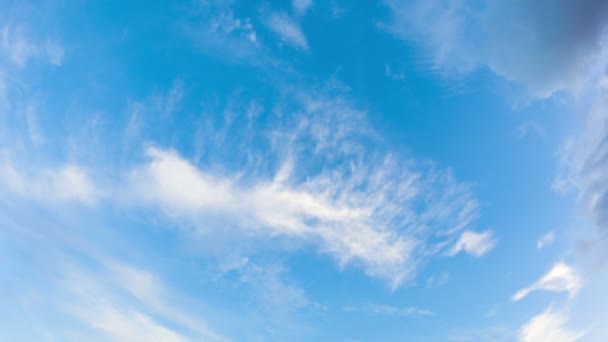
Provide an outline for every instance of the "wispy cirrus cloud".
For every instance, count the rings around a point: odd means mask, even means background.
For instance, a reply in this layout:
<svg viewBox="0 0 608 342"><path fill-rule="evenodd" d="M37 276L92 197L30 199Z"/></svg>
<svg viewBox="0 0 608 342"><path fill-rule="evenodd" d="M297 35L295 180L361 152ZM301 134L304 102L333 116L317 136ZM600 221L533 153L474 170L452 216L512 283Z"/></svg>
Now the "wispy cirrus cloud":
<svg viewBox="0 0 608 342"><path fill-rule="evenodd" d="M175 306L176 296L155 274L115 260L104 260L99 274L94 274L81 269L71 271L65 278L69 281L61 286L69 291L64 305L67 312L88 325L93 330L113 340L146 341L157 339L165 341L192 341L202 339L212 341L227 341L228 339L216 333L203 321ZM131 297L125 300L118 295L122 291L127 292ZM99 282L93 280L103 276L107 280ZM162 322L166 320L171 321L171 326Z"/></svg>
<svg viewBox="0 0 608 342"><path fill-rule="evenodd" d="M47 39L42 41L36 41L28 35L26 25L7 23L0 27L0 49L4 52L4 56L13 64L19 67L24 67L31 59L41 59L54 66L61 66L65 55L63 47L56 41L51 39Z"/></svg>
<svg viewBox="0 0 608 342"><path fill-rule="evenodd" d="M335 259L342 268L348 264L361 265L368 275L383 279L396 288L413 277L419 265L435 254L457 249L479 256L490 250L495 243L489 232L479 234L469 231L458 237L461 232L472 224L478 214L477 203L467 185L457 183L450 171L441 171L430 165L407 160L375 148L377 138L367 127L364 121L365 114L353 108L343 99L332 100L322 97L317 98L299 93L300 112L292 116L291 123L271 129L270 134L261 138L270 139L270 145L258 142L257 146L242 140L244 150L239 151L248 161L245 168L222 174L212 171L218 167L201 168L175 151L154 147L146 149L148 161L131 172L129 178L131 196L144 205L158 206L171 216L190 219L204 234L213 234L217 228L208 222L214 222L246 232L245 236L268 238L280 237L318 248ZM210 147L222 141L209 140ZM257 162L264 159L269 160L264 165Z"/></svg>
<svg viewBox="0 0 608 342"><path fill-rule="evenodd" d="M474 256L479 257L485 254L491 250L496 245L496 241L492 235L492 232L489 231L478 233L471 231L464 231L460 236L460 237L456 243L448 253L448 255L455 255L462 251L466 252Z"/></svg>
<svg viewBox="0 0 608 342"><path fill-rule="evenodd" d="M272 13L266 20L267 27L281 38L281 40L290 45L305 51L309 48L307 40L299 25L285 13Z"/></svg>
<svg viewBox="0 0 608 342"><path fill-rule="evenodd" d="M270 59L259 41L257 32L251 18L246 16L241 17L235 13L232 1L214 0L195 2L191 12L194 22L184 25L184 31L203 52L229 62L250 65L262 65Z"/></svg>

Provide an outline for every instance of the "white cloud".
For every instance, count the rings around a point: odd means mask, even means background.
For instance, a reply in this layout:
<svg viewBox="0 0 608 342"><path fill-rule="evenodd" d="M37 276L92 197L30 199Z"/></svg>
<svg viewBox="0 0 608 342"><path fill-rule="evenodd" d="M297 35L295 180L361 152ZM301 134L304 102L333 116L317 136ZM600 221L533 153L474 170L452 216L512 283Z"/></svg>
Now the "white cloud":
<svg viewBox="0 0 608 342"><path fill-rule="evenodd" d="M364 121L364 113L354 109L338 95L332 99L311 97L300 92L297 97L303 107L288 119L281 120L265 139L270 139L271 146L250 142L251 132L230 131L231 125L215 131L227 135L244 137L234 145L234 154L243 156L249 162L243 167L233 171L221 162L230 149L223 140L213 136L205 140L207 151L219 153L217 159L211 153L207 159L220 162L198 167L174 151L155 148L147 148L148 162L135 168L131 174L129 195L137 202L160 207L171 217L189 220L200 234L218 234L229 229L237 229L243 238L286 239L300 246L315 246L321 251L335 258L341 267L351 264L361 266L368 275L386 280L394 288L413 277L418 266L433 255L445 252L478 215L478 206L467 185L456 182L450 171L443 171L428 163L418 163L413 160L404 160L383 151ZM474 253L487 252L490 234L476 244L467 243L466 248Z"/></svg>
<svg viewBox="0 0 608 342"><path fill-rule="evenodd" d="M523 342L543 342L547 341L558 342L573 342L579 340L584 334L570 330L566 325L568 321L568 317L563 313L548 309L543 313L533 317L533 318L521 327L519 335L519 340Z"/></svg>
<svg viewBox="0 0 608 342"><path fill-rule="evenodd" d="M415 213L409 213L407 207L399 208L398 199L406 200L403 205L407 206L407 199L416 191L415 177L406 174L405 184L387 180L392 164L383 165L388 169L354 174L351 180L322 175L316 178L310 178L303 184L290 184L292 164L288 163L270 180L258 180L255 184L241 185L236 178L216 175L200 170L174 152L151 148L146 153L152 159L147 165L134 171L131 176L135 191L143 201L159 204L174 214L196 217L221 217L248 231L266 236L284 236L321 244L321 249L336 257L341 265L351 262L362 263L368 274L388 280L393 286L397 286L412 273L416 263L415 252L422 242L415 232L408 234L398 232L409 225L413 228L425 221L408 223L404 220L405 227L393 226L392 221L405 213L405 219L415 220ZM476 235L469 233L460 244L462 249L476 255L484 254L494 245L489 234ZM442 219L441 214L448 214L456 208L446 207L444 213L421 213L433 216L424 219L433 220ZM354 191L368 176L373 182L367 191ZM385 198L390 192L402 197L393 199ZM460 224L467 224L470 217ZM463 212L470 215L468 209Z"/></svg>
<svg viewBox="0 0 608 342"><path fill-rule="evenodd" d="M518 291L512 298L513 301L518 301L522 299L532 292L538 290L558 292L567 291L571 297L576 295L582 286L582 281L576 271L566 264L560 262L553 266L551 270L535 283Z"/></svg>
<svg viewBox="0 0 608 342"><path fill-rule="evenodd" d="M87 173L79 166L72 164L68 164L55 168L49 168L32 171L24 169L17 169L10 160L6 160L0 164L0 185L12 193L19 196L45 201L73 201L91 204L98 198L99 192Z"/></svg>
<svg viewBox="0 0 608 342"><path fill-rule="evenodd" d="M280 36L283 41L297 48L304 50L308 50L308 43L306 38L298 24L295 21L285 14L275 13L270 15L266 22L269 28L275 33Z"/></svg>
<svg viewBox="0 0 608 342"><path fill-rule="evenodd" d="M539 250L553 243L555 239L555 232L553 231L551 231L542 236L537 242L537 249L539 249Z"/></svg>
<svg viewBox="0 0 608 342"><path fill-rule="evenodd" d="M600 62L599 50L603 33L608 17L608 6L605 1L597 0L571 2L567 0L554 1L548 0L531 2L517 0L507 2L485 1L478 3L455 0L439 0L408 2L385 0L393 13L392 21L386 26L391 32L408 41L416 41L428 50L432 66L448 72L467 73L481 67L487 67L498 75L524 85L534 94L540 97L547 97L559 90L573 90L581 86L595 63Z"/></svg>
<svg viewBox="0 0 608 342"><path fill-rule="evenodd" d="M306 13L312 6L313 4L313 0L292 0L292 5L294 9L295 12L301 15Z"/></svg>
<svg viewBox="0 0 608 342"><path fill-rule="evenodd" d="M459 239L453 247L448 253L448 255L455 255L462 251L466 252L476 257L482 256L494 248L496 242L493 236L491 231L481 232L483 233L478 233L471 231L466 231L461 234Z"/></svg>
<svg viewBox="0 0 608 342"><path fill-rule="evenodd" d="M233 179L204 173L175 153L151 148L146 153L153 159L147 166L133 174L137 189L143 199L156 202L167 208L185 213L230 217L234 217L239 226L268 235L282 235L320 241L324 249L338 258L341 264L354 260L362 262L367 266L369 273L400 283L404 275L407 261L416 243L388 231L383 231L382 227L372 227L373 222L369 222L372 208L360 208L331 201L328 195L307 191L307 186L300 189L285 184L284 173L279 173L273 180L248 187L240 187Z"/></svg>
<svg viewBox="0 0 608 342"><path fill-rule="evenodd" d="M344 311L349 312L361 312L370 315L403 316L403 317L420 316L434 316L437 314L432 311L426 309L422 309L413 307L407 307L401 308L383 304L367 304L369 305L357 306L348 306L344 307Z"/></svg>

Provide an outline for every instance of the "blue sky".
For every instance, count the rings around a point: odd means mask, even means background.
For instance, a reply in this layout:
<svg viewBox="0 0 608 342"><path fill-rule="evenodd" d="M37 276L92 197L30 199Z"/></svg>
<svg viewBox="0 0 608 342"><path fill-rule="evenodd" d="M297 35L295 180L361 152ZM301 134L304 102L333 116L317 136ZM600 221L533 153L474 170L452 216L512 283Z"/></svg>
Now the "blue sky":
<svg viewBox="0 0 608 342"><path fill-rule="evenodd" d="M478 1L353 1L331 0L257 1L217 0L173 1L5 1L0 6L0 341L605 341L608 337L608 252L608 74L608 5L602 0Z"/></svg>

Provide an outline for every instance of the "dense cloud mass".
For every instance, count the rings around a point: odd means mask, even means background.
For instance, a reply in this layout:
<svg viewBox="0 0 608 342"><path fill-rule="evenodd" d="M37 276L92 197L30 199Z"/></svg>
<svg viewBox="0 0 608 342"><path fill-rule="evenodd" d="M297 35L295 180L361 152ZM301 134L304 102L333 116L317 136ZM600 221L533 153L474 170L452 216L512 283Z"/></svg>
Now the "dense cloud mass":
<svg viewBox="0 0 608 342"><path fill-rule="evenodd" d="M556 183L557 188L573 186L580 191L580 199L585 209L591 216L593 220L600 229L603 236L608 236L608 114L606 107L608 99L606 84L600 83L596 99L592 106L584 131L580 136L569 139L561 152L562 162L565 170Z"/></svg>
<svg viewBox="0 0 608 342"><path fill-rule="evenodd" d="M547 97L559 90L571 90L581 86L597 63L602 46L602 40L608 20L608 3L601 0L568 1L564 0L520 1L482 1L478 2L437 0L406 3L390 0L388 4L393 11L388 28L398 36L425 45L435 66L460 73L484 67L509 80L518 82L529 88L532 93L540 97Z"/></svg>

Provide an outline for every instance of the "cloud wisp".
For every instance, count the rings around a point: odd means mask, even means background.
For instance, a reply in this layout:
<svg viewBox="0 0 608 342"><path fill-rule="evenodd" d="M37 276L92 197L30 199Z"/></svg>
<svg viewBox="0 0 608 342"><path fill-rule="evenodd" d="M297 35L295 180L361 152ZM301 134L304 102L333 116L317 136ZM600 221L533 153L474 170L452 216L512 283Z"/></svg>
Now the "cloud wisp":
<svg viewBox="0 0 608 342"><path fill-rule="evenodd" d="M538 239L537 244L537 249L539 250L544 248L552 244L555 240L555 232L551 231L542 236L542 237Z"/></svg>
<svg viewBox="0 0 608 342"><path fill-rule="evenodd" d="M299 25L290 17L283 13L273 13L267 18L266 23L269 29L279 36L284 42L296 48L307 51L309 47L307 40Z"/></svg>
<svg viewBox="0 0 608 342"><path fill-rule="evenodd" d="M489 231L478 233L471 231L466 231L461 234L459 239L453 247L447 254L452 256L457 254L463 251L468 253L476 257L482 256L494 248L496 241L493 237L491 232Z"/></svg>
<svg viewBox="0 0 608 342"><path fill-rule="evenodd" d="M575 296L582 286L582 281L576 271L571 267L564 263L559 262L551 270L535 283L518 291L512 298L513 301L518 301L529 295L531 292L538 291L568 292L571 297Z"/></svg>
<svg viewBox="0 0 608 342"><path fill-rule="evenodd" d="M39 168L36 170L28 170L16 167L11 160L5 159L5 161L0 163L0 186L10 193L19 197L44 201L81 202L81 203L90 204L94 203L100 195L100 192L85 170L78 166L73 164L67 164L59 167Z"/></svg>
<svg viewBox="0 0 608 342"><path fill-rule="evenodd" d="M389 305L383 304L367 304L369 305L355 306L348 306L344 307L344 311L349 312L359 312L364 313L369 315L388 316L413 317L418 316L434 316L437 314L434 312L426 309L422 309L414 307L397 307Z"/></svg>

